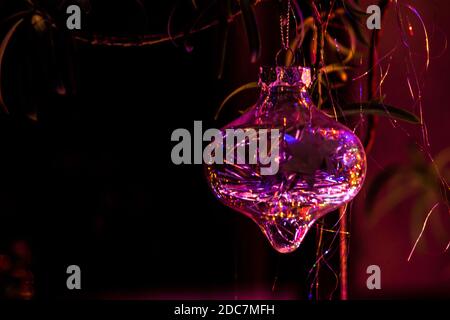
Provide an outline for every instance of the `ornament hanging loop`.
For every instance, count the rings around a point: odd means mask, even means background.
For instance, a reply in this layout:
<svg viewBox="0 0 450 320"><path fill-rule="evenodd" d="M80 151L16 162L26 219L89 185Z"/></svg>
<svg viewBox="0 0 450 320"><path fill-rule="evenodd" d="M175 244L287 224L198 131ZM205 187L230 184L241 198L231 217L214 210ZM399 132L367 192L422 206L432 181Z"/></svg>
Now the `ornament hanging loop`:
<svg viewBox="0 0 450 320"><path fill-rule="evenodd" d="M291 66L295 64L296 60L295 54L294 50L289 47L284 47L279 50L276 55L275 60L277 66ZM280 63L280 56L282 60L284 57L284 62L282 63ZM289 60L289 55L291 55L291 57ZM287 64L289 63L285 63L289 61L291 63ZM283 56L282 53L285 53Z"/></svg>

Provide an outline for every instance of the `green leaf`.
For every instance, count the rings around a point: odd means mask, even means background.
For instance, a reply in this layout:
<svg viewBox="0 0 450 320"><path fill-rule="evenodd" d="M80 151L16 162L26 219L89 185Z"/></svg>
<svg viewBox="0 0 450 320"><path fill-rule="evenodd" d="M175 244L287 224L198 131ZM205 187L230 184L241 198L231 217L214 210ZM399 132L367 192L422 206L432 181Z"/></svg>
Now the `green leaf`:
<svg viewBox="0 0 450 320"><path fill-rule="evenodd" d="M252 82L245 84L236 89L225 98L217 111L214 117L215 120L217 120L219 115L223 108L230 99L241 92L246 90L258 88L258 86L257 82Z"/></svg>
<svg viewBox="0 0 450 320"><path fill-rule="evenodd" d="M4 98L2 92L2 69L4 56L9 43L17 29L24 20L24 18L21 18L11 27L5 36L0 45L0 108L2 108L5 113L9 113L9 111L5 103Z"/></svg>
<svg viewBox="0 0 450 320"><path fill-rule="evenodd" d="M257 25L256 18L250 0L241 0L240 3L245 28L248 40L251 57L251 62L253 63L257 61L260 56L261 52L261 45L259 31Z"/></svg>
<svg viewBox="0 0 450 320"><path fill-rule="evenodd" d="M389 105L377 101L372 102L352 103L344 107L342 112L344 116L357 115L361 113L365 114L380 115L388 117L393 119L405 121L414 124L420 124L420 119L414 114L406 110Z"/></svg>

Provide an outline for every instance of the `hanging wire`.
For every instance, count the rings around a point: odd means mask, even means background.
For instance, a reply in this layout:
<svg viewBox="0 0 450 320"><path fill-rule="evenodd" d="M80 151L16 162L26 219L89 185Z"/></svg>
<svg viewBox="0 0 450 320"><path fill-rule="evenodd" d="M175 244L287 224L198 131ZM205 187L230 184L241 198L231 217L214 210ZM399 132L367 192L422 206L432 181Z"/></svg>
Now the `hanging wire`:
<svg viewBox="0 0 450 320"><path fill-rule="evenodd" d="M291 9L292 11L291 4L291 0L287 0L287 9L286 14L283 18L283 14L280 14L280 25L281 41L281 45L283 49L287 50L289 47L290 42L289 37L290 25Z"/></svg>
<svg viewBox="0 0 450 320"><path fill-rule="evenodd" d="M277 52L275 60L276 60L276 65L279 65L279 57L282 52L286 52L285 61L284 65L293 65L295 62L295 54L294 50L290 46L290 21L292 16L297 27L297 23L295 19L295 15L292 7L291 0L287 0L286 13L284 16L282 12L280 15L280 31L281 47L279 51ZM291 54L292 58L289 57Z"/></svg>

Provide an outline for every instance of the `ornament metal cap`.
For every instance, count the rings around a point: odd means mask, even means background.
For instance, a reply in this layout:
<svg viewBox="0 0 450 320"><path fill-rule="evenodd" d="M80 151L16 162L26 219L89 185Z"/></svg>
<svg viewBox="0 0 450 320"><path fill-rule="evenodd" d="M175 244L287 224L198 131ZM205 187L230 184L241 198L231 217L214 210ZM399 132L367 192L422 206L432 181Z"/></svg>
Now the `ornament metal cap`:
<svg viewBox="0 0 450 320"><path fill-rule="evenodd" d="M298 66L260 66L259 85L263 90L270 89L274 87L287 86L298 87L306 89L310 87L311 83L311 72L310 68L306 67Z"/></svg>

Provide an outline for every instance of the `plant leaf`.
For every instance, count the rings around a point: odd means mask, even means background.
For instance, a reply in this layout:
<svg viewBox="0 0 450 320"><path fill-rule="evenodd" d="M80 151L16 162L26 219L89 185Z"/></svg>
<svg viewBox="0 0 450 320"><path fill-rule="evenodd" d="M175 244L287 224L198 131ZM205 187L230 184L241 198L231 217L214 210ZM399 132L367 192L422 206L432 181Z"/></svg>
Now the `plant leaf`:
<svg viewBox="0 0 450 320"><path fill-rule="evenodd" d="M450 148L447 148L443 150L435 157L434 162L434 163L436 167L439 172L443 171L446 165L450 163ZM435 169L432 163L429 168L433 171L431 172L435 172Z"/></svg>
<svg viewBox="0 0 450 320"><path fill-rule="evenodd" d="M359 41L366 46L368 46L369 42L367 37L363 30L366 30L366 25L361 21L366 19L363 19L369 15L365 12L356 4L346 0L342 0L342 3L345 10L345 15L346 19L350 25Z"/></svg>
<svg viewBox="0 0 450 320"><path fill-rule="evenodd" d="M420 119L414 114L406 110L389 105L376 101L372 102L352 103L345 106L343 109L342 113L344 116L357 115L361 113L365 114L380 115L390 117L390 118L405 121L414 124L420 124Z"/></svg>
<svg viewBox="0 0 450 320"><path fill-rule="evenodd" d="M251 63L255 63L260 56L261 50L261 46L260 37L255 15L250 0L241 0L240 3L243 18L251 55Z"/></svg>
<svg viewBox="0 0 450 320"><path fill-rule="evenodd" d="M219 2L219 12L220 16L219 31L219 46L220 58L218 71L217 78L221 79L223 75L224 68L226 57L227 46L228 40L229 26L228 19L231 14L231 6L230 0L224 0Z"/></svg>
<svg viewBox="0 0 450 320"><path fill-rule="evenodd" d="M397 164L388 166L375 177L371 183L368 188L365 205L365 210L369 213L373 210L376 198L383 188L392 178L400 173L400 168Z"/></svg>
<svg viewBox="0 0 450 320"><path fill-rule="evenodd" d="M363 31L366 26L357 19L350 17L348 17L348 21L356 36L356 37L363 45L368 46L369 46L369 41L367 36Z"/></svg>
<svg viewBox="0 0 450 320"><path fill-rule="evenodd" d="M413 201L411 200L417 198L420 191L417 187L413 185L407 179L403 181L396 183L397 181L392 181L393 185L389 187L389 192L378 198L374 205L373 210L372 208L371 223L375 224L383 217L388 213L393 211L396 207L408 200Z"/></svg>
<svg viewBox="0 0 450 320"><path fill-rule="evenodd" d="M251 82L246 84L245 84L236 89L225 98L221 104L214 117L215 120L217 120L219 115L223 108L229 100L239 93L246 90L251 89L257 88L258 86L257 82Z"/></svg>
<svg viewBox="0 0 450 320"><path fill-rule="evenodd" d="M4 112L8 114L10 112L9 111L5 103L4 98L2 92L2 70L3 60L6 50L11 39L17 29L22 22L23 24L24 18L21 18L11 27L5 36L0 45L0 108L2 108Z"/></svg>
<svg viewBox="0 0 450 320"><path fill-rule="evenodd" d="M345 11L354 16L358 16L362 17L367 16L367 13L362 10L359 5L348 0L342 0L343 8L344 6Z"/></svg>
<svg viewBox="0 0 450 320"><path fill-rule="evenodd" d="M2 27L6 24L10 23L12 21L16 21L20 18L24 17L30 13L34 12L33 11L29 9L27 10L23 10L13 14L1 20L0 24Z"/></svg>
<svg viewBox="0 0 450 320"><path fill-rule="evenodd" d="M330 64L325 66L320 69L321 72L325 73L329 74L328 73L344 71L352 69L352 67L335 63L334 64Z"/></svg>

